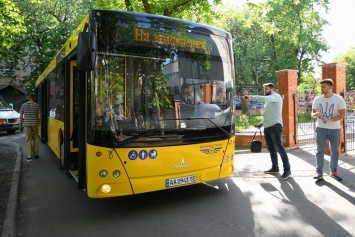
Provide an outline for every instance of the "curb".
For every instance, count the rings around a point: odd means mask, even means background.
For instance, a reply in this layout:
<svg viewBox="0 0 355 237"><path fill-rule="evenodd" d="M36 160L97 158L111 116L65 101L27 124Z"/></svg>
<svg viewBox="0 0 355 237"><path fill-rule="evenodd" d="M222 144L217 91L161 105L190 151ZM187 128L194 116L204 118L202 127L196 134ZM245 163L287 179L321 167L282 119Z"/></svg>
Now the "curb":
<svg viewBox="0 0 355 237"><path fill-rule="evenodd" d="M2 235L0 236L5 237L14 237L15 235L16 221L17 203L19 187L20 176L21 168L21 163L22 157L21 148L16 144L12 144L16 147L17 155L16 161L13 173L12 179L12 183L10 192L8 202L5 219L3 227Z"/></svg>

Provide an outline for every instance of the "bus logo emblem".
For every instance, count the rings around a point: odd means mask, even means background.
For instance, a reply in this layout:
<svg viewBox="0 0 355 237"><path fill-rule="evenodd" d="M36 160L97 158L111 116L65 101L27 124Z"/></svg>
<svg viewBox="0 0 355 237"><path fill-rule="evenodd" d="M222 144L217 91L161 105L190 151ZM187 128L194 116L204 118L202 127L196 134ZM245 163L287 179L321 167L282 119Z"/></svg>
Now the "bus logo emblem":
<svg viewBox="0 0 355 237"><path fill-rule="evenodd" d="M199 150L203 153L208 154L214 154L218 152L218 151L222 149L222 147L218 147L214 148L210 147L212 148L203 149Z"/></svg>
<svg viewBox="0 0 355 237"><path fill-rule="evenodd" d="M184 158L183 159L182 157L181 162L182 163L174 165L173 167L174 169L179 168L184 168L192 166L191 163L185 163Z"/></svg>

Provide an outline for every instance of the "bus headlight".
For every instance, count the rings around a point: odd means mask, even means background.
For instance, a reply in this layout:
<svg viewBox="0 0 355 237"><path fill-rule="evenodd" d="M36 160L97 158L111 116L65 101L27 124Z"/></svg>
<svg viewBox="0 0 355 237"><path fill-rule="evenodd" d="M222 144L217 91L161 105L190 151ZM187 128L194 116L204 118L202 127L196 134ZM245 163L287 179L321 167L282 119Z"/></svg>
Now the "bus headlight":
<svg viewBox="0 0 355 237"><path fill-rule="evenodd" d="M118 170L114 170L112 174L114 178L118 178L120 175L120 171Z"/></svg>
<svg viewBox="0 0 355 237"><path fill-rule="evenodd" d="M105 185L102 185L101 190L103 193L109 193L111 190L111 186L107 184L103 184Z"/></svg>
<svg viewBox="0 0 355 237"><path fill-rule="evenodd" d="M102 170L99 172L99 176L103 178L107 176L107 171L106 170Z"/></svg>

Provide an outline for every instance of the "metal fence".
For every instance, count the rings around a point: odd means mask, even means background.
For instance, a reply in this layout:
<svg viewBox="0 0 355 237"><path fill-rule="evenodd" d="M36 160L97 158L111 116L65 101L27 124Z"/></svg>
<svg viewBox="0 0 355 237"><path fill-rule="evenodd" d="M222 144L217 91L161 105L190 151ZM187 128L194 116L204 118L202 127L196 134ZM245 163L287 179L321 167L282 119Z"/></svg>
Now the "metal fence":
<svg viewBox="0 0 355 237"><path fill-rule="evenodd" d="M346 119L344 120L345 134L344 134L346 142L346 151L355 150L355 91L350 91L345 93L344 92L344 97L347 107Z"/></svg>
<svg viewBox="0 0 355 237"><path fill-rule="evenodd" d="M294 97L296 106L295 116L298 116L295 118L297 129L297 134L295 134L296 139L297 143L307 143L315 141L315 134L316 120L311 117L312 105L313 101L316 96L315 90L311 89L299 89Z"/></svg>

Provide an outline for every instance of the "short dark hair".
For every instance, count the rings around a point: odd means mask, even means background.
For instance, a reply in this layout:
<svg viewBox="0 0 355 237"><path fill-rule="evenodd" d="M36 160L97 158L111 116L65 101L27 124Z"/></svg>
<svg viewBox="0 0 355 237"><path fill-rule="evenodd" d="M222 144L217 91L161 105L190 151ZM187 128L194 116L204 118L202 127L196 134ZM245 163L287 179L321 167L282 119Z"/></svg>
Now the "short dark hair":
<svg viewBox="0 0 355 237"><path fill-rule="evenodd" d="M181 90L182 94L185 90L185 89L190 87L190 84L186 83L184 83L183 85L182 83Z"/></svg>
<svg viewBox="0 0 355 237"><path fill-rule="evenodd" d="M320 84L327 84L331 86L333 86L333 80L329 78L325 79L324 79L320 81Z"/></svg>
<svg viewBox="0 0 355 237"><path fill-rule="evenodd" d="M263 87L267 87L266 86L271 88L274 89L275 87L276 86L272 83L267 83L263 84Z"/></svg>
<svg viewBox="0 0 355 237"><path fill-rule="evenodd" d="M35 99L36 98L36 94L34 93L30 93L29 96L30 99Z"/></svg>

